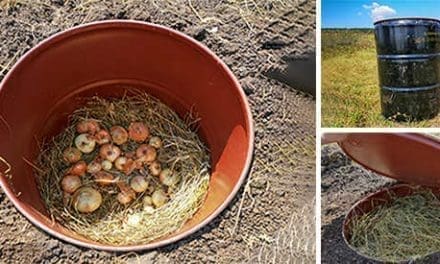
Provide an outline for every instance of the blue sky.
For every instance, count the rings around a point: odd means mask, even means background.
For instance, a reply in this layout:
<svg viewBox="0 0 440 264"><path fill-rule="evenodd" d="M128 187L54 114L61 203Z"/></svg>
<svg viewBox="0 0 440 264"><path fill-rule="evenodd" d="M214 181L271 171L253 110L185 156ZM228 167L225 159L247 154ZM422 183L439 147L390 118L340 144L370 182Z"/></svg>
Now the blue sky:
<svg viewBox="0 0 440 264"><path fill-rule="evenodd" d="M440 18L440 0L384 0L369 1L365 0L322 0L322 28L373 28L373 20L378 19L392 17L411 17L418 16Z"/></svg>

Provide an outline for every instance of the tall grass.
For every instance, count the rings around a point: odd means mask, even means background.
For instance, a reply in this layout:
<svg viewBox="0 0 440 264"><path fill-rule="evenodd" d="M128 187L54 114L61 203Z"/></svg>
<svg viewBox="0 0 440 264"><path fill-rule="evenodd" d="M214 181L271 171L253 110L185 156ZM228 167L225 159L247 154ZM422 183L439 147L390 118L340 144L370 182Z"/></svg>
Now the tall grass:
<svg viewBox="0 0 440 264"><path fill-rule="evenodd" d="M404 126L413 126L422 127L440 125L440 117L428 121L399 123L387 120L380 115L380 94L378 80L378 74L374 38L374 34L372 30L349 29L340 29L336 30L322 30L322 125L325 127L381 127Z"/></svg>

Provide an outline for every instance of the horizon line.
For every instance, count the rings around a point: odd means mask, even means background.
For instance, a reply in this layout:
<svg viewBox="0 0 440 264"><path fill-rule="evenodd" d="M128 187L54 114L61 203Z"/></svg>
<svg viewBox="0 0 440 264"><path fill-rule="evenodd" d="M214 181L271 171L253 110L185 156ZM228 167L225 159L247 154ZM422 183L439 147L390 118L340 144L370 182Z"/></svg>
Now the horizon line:
<svg viewBox="0 0 440 264"><path fill-rule="evenodd" d="M374 27L323 27L320 29L374 29Z"/></svg>

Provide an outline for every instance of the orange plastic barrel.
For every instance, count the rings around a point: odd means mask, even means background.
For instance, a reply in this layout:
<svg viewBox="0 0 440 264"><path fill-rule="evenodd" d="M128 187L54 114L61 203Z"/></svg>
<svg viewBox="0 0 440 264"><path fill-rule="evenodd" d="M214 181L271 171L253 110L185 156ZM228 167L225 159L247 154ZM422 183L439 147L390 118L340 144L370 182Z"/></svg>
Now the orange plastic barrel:
<svg viewBox="0 0 440 264"><path fill-rule="evenodd" d="M241 186L251 165L254 136L251 113L245 96L237 80L225 64L208 49L185 35L162 26L141 22L117 20L92 23L73 28L50 37L26 53L14 66L0 84L0 154L12 167L8 174L6 164L0 164L0 183L7 196L21 213L37 226L56 237L79 246L112 251L127 251L151 249L174 242L195 232L215 218L230 202ZM24 160L33 161L38 155L38 142L45 138L49 138L61 132L67 125L67 117L84 103L84 98L95 95L107 97L117 97L142 91L158 98L183 117L191 110L197 113L201 120L198 133L210 150L212 171L208 195L201 209L177 232L147 244L124 246L112 246L91 241L68 230L51 220L41 199L32 167Z"/></svg>

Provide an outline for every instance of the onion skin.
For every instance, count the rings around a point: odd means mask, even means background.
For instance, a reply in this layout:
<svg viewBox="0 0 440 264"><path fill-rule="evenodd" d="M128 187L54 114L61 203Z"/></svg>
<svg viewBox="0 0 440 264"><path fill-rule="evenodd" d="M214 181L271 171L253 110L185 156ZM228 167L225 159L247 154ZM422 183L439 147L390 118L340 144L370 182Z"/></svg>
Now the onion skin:
<svg viewBox="0 0 440 264"><path fill-rule="evenodd" d="M84 153L90 153L94 150L96 143L96 142L93 137L88 134L79 134L75 139L75 145L77 149Z"/></svg>
<svg viewBox="0 0 440 264"><path fill-rule="evenodd" d="M88 187L83 187L81 188L75 192L73 199L73 204L75 209L82 213L91 213L98 209L102 203L102 197L100 193L96 190L94 188Z"/></svg>
<svg viewBox="0 0 440 264"><path fill-rule="evenodd" d="M126 193L121 192L117 194L117 198L118 202L124 205L126 205L132 202L134 198L133 197L131 194L127 193Z"/></svg>
<svg viewBox="0 0 440 264"><path fill-rule="evenodd" d="M67 162L71 164L75 163L81 160L81 159L82 154L81 151L76 148L72 147L68 147L70 148L66 148L63 152L63 159Z"/></svg>
<svg viewBox="0 0 440 264"><path fill-rule="evenodd" d="M100 129L99 123L95 120L90 119L88 120L81 121L77 124L76 129L76 131L81 134L83 133L87 133L91 135L93 135L97 133Z"/></svg>
<svg viewBox="0 0 440 264"><path fill-rule="evenodd" d="M146 205L151 205L149 206L153 205L152 197L147 195L145 195L143 199L143 204Z"/></svg>
<svg viewBox="0 0 440 264"><path fill-rule="evenodd" d="M131 159L126 159L128 158L122 156L115 160L115 167L120 171L126 174L127 175L133 172L136 167L136 166L135 162Z"/></svg>
<svg viewBox="0 0 440 264"><path fill-rule="evenodd" d="M152 162L156 159L157 155L156 149L151 146L144 144L143 144L139 146L136 151L136 157L141 160L145 163L147 163L147 164Z"/></svg>
<svg viewBox="0 0 440 264"><path fill-rule="evenodd" d="M126 157L122 156L118 157L115 161L114 164L117 170L122 171L124 170L124 166L126 165L128 159Z"/></svg>
<svg viewBox="0 0 440 264"><path fill-rule="evenodd" d="M138 169L139 170L143 169L143 161L139 159L137 159L134 161L134 165L135 169Z"/></svg>
<svg viewBox="0 0 440 264"><path fill-rule="evenodd" d="M87 165L85 161L80 161L76 163L69 169L69 173L75 175L80 176L84 176L86 172L87 168Z"/></svg>
<svg viewBox="0 0 440 264"><path fill-rule="evenodd" d="M111 173L104 171L99 171L94 175L95 179L95 180L98 184L102 186L106 186L111 185L114 181L114 177Z"/></svg>
<svg viewBox="0 0 440 264"><path fill-rule="evenodd" d="M150 173L154 176L159 176L162 170L161 165L158 161L156 161L152 162L149 166L149 169Z"/></svg>
<svg viewBox="0 0 440 264"><path fill-rule="evenodd" d="M163 190L159 189L158 189L154 191L152 195L152 201L156 208L160 207L167 203L168 199L168 198Z"/></svg>
<svg viewBox="0 0 440 264"><path fill-rule="evenodd" d="M111 162L113 162L121 155L121 151L118 147L111 144L104 144L100 149L100 157L104 159L108 160Z"/></svg>
<svg viewBox="0 0 440 264"><path fill-rule="evenodd" d="M64 176L61 182L61 187L63 190L65 192L70 194L75 192L77 189L81 187L82 183L80 177L76 175L67 175L65 176Z"/></svg>
<svg viewBox="0 0 440 264"><path fill-rule="evenodd" d="M101 171L102 167L100 162L96 160L93 161L87 165L87 172L91 174L97 173L97 172Z"/></svg>
<svg viewBox="0 0 440 264"><path fill-rule="evenodd" d="M101 162L101 165L102 169L108 171L112 169L113 165L114 164L110 161L105 159Z"/></svg>
<svg viewBox="0 0 440 264"><path fill-rule="evenodd" d="M157 149L159 149L163 146L163 142L162 141L159 137L155 136L153 137L151 137L149 141L149 145Z"/></svg>
<svg viewBox="0 0 440 264"><path fill-rule="evenodd" d="M123 169L122 171L127 175L131 174L136 168L137 165L136 164L133 160L134 159L127 159L127 161L125 165L124 164Z"/></svg>
<svg viewBox="0 0 440 264"><path fill-rule="evenodd" d="M97 132L95 136L96 142L100 145L106 144L110 142L111 141L111 137L110 133L106 130L103 129L98 132Z"/></svg>
<svg viewBox="0 0 440 264"><path fill-rule="evenodd" d="M139 175L134 177L133 177L130 182L130 186L135 192L140 193L146 191L148 188L149 184L147 180L144 176Z"/></svg>
<svg viewBox="0 0 440 264"><path fill-rule="evenodd" d="M110 130L111 137L114 143L118 145L121 145L127 142L128 138L128 134L126 130L123 127L119 126L113 126Z"/></svg>
<svg viewBox="0 0 440 264"><path fill-rule="evenodd" d="M133 201L133 200L136 196L135 192L125 183L124 182L120 182L119 181L118 186L121 192L117 194L117 199L121 204L126 205Z"/></svg>
<svg viewBox="0 0 440 264"><path fill-rule="evenodd" d="M86 121L79 121L81 122L77 123L76 127L76 131L81 134L84 133L88 133L88 126Z"/></svg>
<svg viewBox="0 0 440 264"><path fill-rule="evenodd" d="M169 169L164 169L160 174L159 178L161 182L162 183L167 186L172 186L176 185L179 181L179 176Z"/></svg>
<svg viewBox="0 0 440 264"><path fill-rule="evenodd" d="M153 202L151 197L149 196L144 196L143 201L143 208L145 212L150 213L150 214L154 212Z"/></svg>
<svg viewBox="0 0 440 264"><path fill-rule="evenodd" d="M131 123L128 129L129 138L134 141L137 142L142 142L146 140L150 135L149 129L148 128L144 123L140 122L134 122L132 123Z"/></svg>

